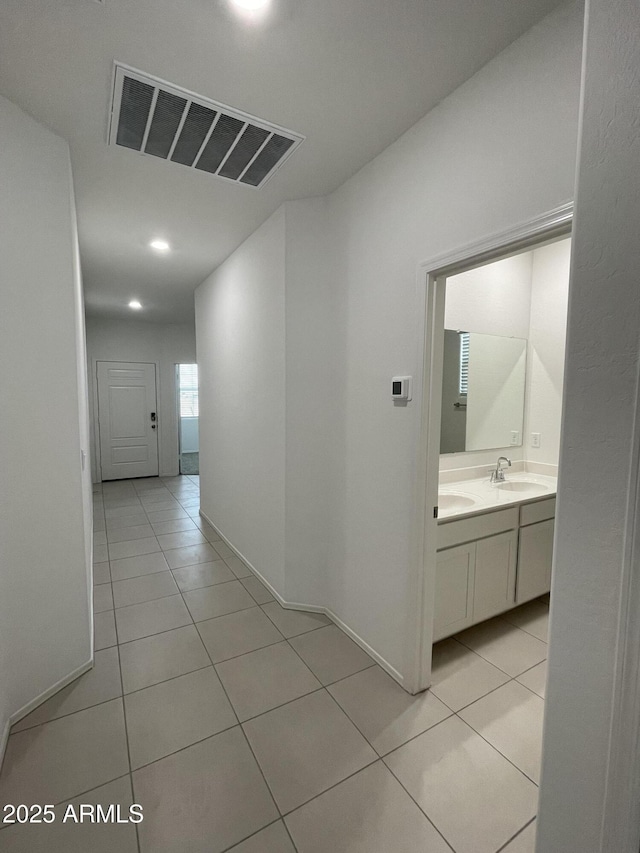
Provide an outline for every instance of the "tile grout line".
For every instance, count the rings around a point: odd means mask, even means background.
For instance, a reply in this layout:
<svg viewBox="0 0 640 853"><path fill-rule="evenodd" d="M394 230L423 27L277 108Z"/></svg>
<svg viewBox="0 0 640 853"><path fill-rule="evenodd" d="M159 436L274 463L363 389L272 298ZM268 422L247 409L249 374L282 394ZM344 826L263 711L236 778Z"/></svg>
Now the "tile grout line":
<svg viewBox="0 0 640 853"><path fill-rule="evenodd" d="M129 768L129 778L131 789L132 801L134 801L136 796L134 787L129 738L126 708L124 698L124 689L119 644L116 646L118 658L118 664L120 676L122 710L126 744L127 750L127 756ZM138 853L141 853L140 839L138 829L138 825L136 822L135 828ZM118 640L118 631L117 622L114 617L116 636L116 640Z"/></svg>
<svg viewBox="0 0 640 853"><path fill-rule="evenodd" d="M141 692L178 679L184 676L190 675L196 672L200 672L209 668L212 664L205 664L207 665L197 667L170 677L136 689L123 693L123 698L126 696L131 696ZM186 628L191 626L182 626Z"/></svg>
<svg viewBox="0 0 640 853"><path fill-rule="evenodd" d="M285 640L282 638L258 647L247 652L240 653L216 662L213 664L215 667L233 660L237 660L247 654L251 654L280 644ZM197 626L204 623L212 620L203 620L203 622L193 623ZM199 630L198 633L202 642L206 646ZM247 611L235 611L235 613L245 612ZM234 615L234 613L224 614L227 615ZM213 618L225 618L221 616ZM251 609L255 608L247 608L247 610Z"/></svg>
<svg viewBox="0 0 640 853"><path fill-rule="evenodd" d="M461 717L460 714L467 709L486 698L488 696L496 692L507 685L516 682L519 686L524 688L534 696L537 696L543 703L546 700L525 685L521 684L518 680L524 673L529 671L545 661L540 661L516 676L509 676L508 680L473 700L456 711L450 708L444 700L440 699L443 704L452 711L452 715L457 717L480 737L493 749L497 752L526 778L539 789L539 784L529 777L527 773L519 767L509 758L505 755L480 732L479 732L468 722ZM423 732L409 739L406 743L408 743L420 736ZM384 755L385 757L395 750L395 749ZM401 746L396 748L399 749L406 744L402 744ZM434 693L436 698L440 698ZM508 672L503 674L508 675ZM475 651L470 649L469 649L469 651ZM481 659L485 660L487 659L483 658ZM500 669L497 666L496 669ZM502 669L500 672L504 672Z"/></svg>
<svg viewBox="0 0 640 853"><path fill-rule="evenodd" d="M383 759L384 759L384 755L390 754L390 753L395 750L391 750L383 755L380 754L373 744L367 737L365 733L361 731L361 730L355 721L351 717L348 713L346 709L342 707L336 698L332 695L327 686L326 688L325 688L333 700L340 709L350 721L365 740L371 747L372 750L376 753L377 757L377 761L380 761L383 766L396 778L392 771L386 764ZM424 814L425 818L447 845L453 850L453 847L449 843L445 837L435 824L429 817L424 810L420 808L419 804L416 801L416 804L422 813ZM432 725L428 727L422 732L415 736L417 737L433 728L453 716L455 712L452 712L442 720L440 720ZM361 771L367 769L371 765L367 765L361 769ZM403 746L410 741L407 741L400 745ZM365 670L361 670L360 672L365 671L371 667L367 667ZM449 710L448 706L444 706ZM408 795L411 796L408 791L407 792ZM401 747L396 747L397 750ZM357 672L352 675L358 674ZM350 675L345 678L351 677ZM338 681L333 683L339 683ZM414 738L408 739L413 740ZM340 782L336 784L341 784ZM316 796L321 796L320 794Z"/></svg>
<svg viewBox="0 0 640 853"><path fill-rule="evenodd" d="M160 756L137 767L132 772L137 772L152 766L164 760L172 757L186 751L192 747L196 746L227 732L239 727L239 723L232 723L232 724L212 734L207 735L168 753L164 755Z"/></svg>
<svg viewBox="0 0 640 853"><path fill-rule="evenodd" d="M286 640L289 641L305 635L313 633L327 627L332 627L333 623L329 622L328 624L319 624L308 630L287 637L283 634ZM277 629L280 630L274 620L264 611L264 607L271 604L276 603L281 607L275 599L273 601L264 603L266 605L258 605L264 614ZM305 613L305 611L285 611L288 612L298 612ZM286 608L280 608L284 610Z"/></svg>
<svg viewBox="0 0 640 853"><path fill-rule="evenodd" d="M229 847L224 848L220 853L233 853L233 850L256 836L263 831L274 825L282 822L284 826L283 817L279 817L239 841L235 842ZM297 849L294 844L294 849L297 853ZM288 832L285 824L285 830Z"/></svg>
<svg viewBox="0 0 640 853"><path fill-rule="evenodd" d="M238 727L243 736L248 748L261 775L267 790L280 819L282 819L282 814L260 764L253 750L241 723L234 705L214 664L208 649L202 638L195 622L194 625L211 663L211 665L229 705L236 719ZM235 843L239 843L246 839L241 839ZM234 726L229 728L236 728Z"/></svg>
<svg viewBox="0 0 640 853"><path fill-rule="evenodd" d="M184 628L191 627L191 624L184 625L178 626L161 631L154 634L150 634L136 639L128 640L118 643L119 646L125 646L137 642L173 632Z"/></svg>
<svg viewBox="0 0 640 853"><path fill-rule="evenodd" d="M438 828L404 787L379 755L376 752L376 758L362 767L325 789L289 811L283 814L283 821L286 827L286 818L305 807L315 800L321 797L330 791L359 774L379 763L388 770L415 804L428 822L434 829L452 851L457 853Z"/></svg>
<svg viewBox="0 0 640 853"><path fill-rule="evenodd" d="M516 765L506 756L478 732L468 723L459 716L459 711L462 711L494 692L509 683L516 680L523 674L538 665L542 662L539 662L528 669L521 673L517 676L509 676L509 680L507 681L470 703L469 703L458 711L453 711L448 717L423 732L409 739L409 740L382 756L381 755L381 759L406 792L416 804L421 811L427 818L435 827L446 842L451 846L447 840L442 834L438 828L429 817L427 813L420 805L404 785L397 775L394 773L392 768L388 766L384 759L393 753L401 749L413 740L417 739L419 737L427 731L444 722L454 716L461 720L461 722L468 726L473 731L486 742L488 746L496 752L510 764L521 774L537 788L535 789L539 789L539 786L522 770ZM537 818L534 814L534 817L518 830L518 832L513 836L503 845L499 849L496 853L501 853L509 843L515 839L525 828ZM469 648L462 643L461 644L464 648L476 654L475 650ZM539 695L533 692L535 691L529 691L534 695ZM443 700L441 700L445 706L449 708ZM524 684L520 686L526 687ZM503 674L508 675L508 672ZM485 657L481 659L486 660ZM490 660L486 662L491 663ZM480 654L478 657L482 657ZM497 666L496 669L500 669ZM452 846L452 850L454 849ZM499 671L503 672L502 670Z"/></svg>
<svg viewBox="0 0 640 853"><path fill-rule="evenodd" d="M338 706L367 741L378 756L382 760L393 752L400 749L432 729L456 715L446 704L445 707L449 712L443 719L439 720L428 726L420 732L412 736L397 746L386 752L380 753L354 720L350 716L346 709L342 707L336 698L328 691Z"/></svg>
<svg viewBox="0 0 640 853"><path fill-rule="evenodd" d="M534 781L526 772L516 765L512 759L502 753L500 749L489 741L482 733L477 731L472 725L461 717L456 712L455 716L463 723L479 736L485 743L501 756L538 789L539 789L539 784Z"/></svg>
<svg viewBox="0 0 640 853"><path fill-rule="evenodd" d="M509 613L517 612L519 609L527 607L532 604L537 602L537 599L532 599L531 601L518 605L510 610L509 609L495 618L500 618L508 625L519 630L526 634L533 637L541 642L548 642L547 640L543 640L538 636L519 624L510 621L506 617ZM548 616L548 610L545 605L547 612L544 614L539 614L534 618L539 618L539 616L544 615Z"/></svg>
<svg viewBox="0 0 640 853"><path fill-rule="evenodd" d="M151 688L177 679L183 676L209 668L212 664L207 664L174 676L170 677L146 686L120 694L109 699L105 699L74 710L56 717L53 717L23 728L13 734L19 734L23 732L30 731L41 726L67 718L83 711L99 707L120 698L124 700L125 696L130 696ZM115 645L98 651L106 651L112 648L120 649L119 645ZM121 683L123 684L122 673L121 675Z"/></svg>
<svg viewBox="0 0 640 853"><path fill-rule="evenodd" d="M298 809L303 807L318 797L322 795L333 788L370 766L371 766L379 761L381 761L386 768L386 765L383 760L384 756L379 755L373 746L363 733L354 722L345 710L337 701L332 695L328 689L331 685L347 679L359 673L371 667L365 667L361 670L358 670L355 672L336 680L335 682L331 682L326 685L322 684L319 688L301 696L282 704L273 708L268 709L260 714L250 718L242 722L241 723L238 719L238 723L244 734L250 749L262 773L262 769L252 749L245 732L244 731L243 724L263 715L271 712L271 711L289 704L314 693L319 691L323 689L327 692L337 706L345 715L356 729L361 735L368 744L370 745L377 757L373 761L361 768L359 770L342 780L341 780L334 785L330 787L311 798L307 801L289 812L285 814L290 814ZM460 717L458 713L463 711L471 705L485 697L496 690L500 689L500 687L504 686L509 683L515 681L528 671L534 668L543 662L541 660L533 665L517 675L513 676L508 673L506 673L498 667L495 668L501 672L508 677L507 681L487 693L464 706L457 711L453 711L444 701L439 699L435 693L432 693L450 712L449 716L446 717L445 720L441 720L431 726L427 727L424 731L419 733L412 738L402 744L398 747L395 748L399 749L407 743L423 734L433 728L441 722L443 722L447 719L450 719L451 716L458 716L460 720L464 723L469 726L469 724ZM278 640L277 643L272 643L262 647L244 653L240 655L237 655L226 660L232 660L244 656L244 654L250 654L255 651L259 651L262 648L267 648L271 646L279 643L283 641L287 642L299 659L303 662L305 666L313 676L317 678L311 669L301 657L297 651L291 643L290 640L300 636L305 636L303 635L307 633L311 633L324 627L329 627L326 625L320 625L310 631L295 635L292 637L286 637L285 638L283 634L283 640ZM497 749L494 745L490 743L478 732L476 732L489 746L497 752L511 764L516 769L525 776L528 780L530 778L512 762ZM472 653L477 655L491 665L494 666L496 665L489 661L477 652L458 640L457 640L466 650ZM534 817L524 826L508 841L499 850L503 850L505 846L509 844L515 838L536 818ZM509 626L519 630L526 634L528 634L536 639L540 640L540 642L544 642L539 637L535 637L535 635L531 634L517 625L513 625L512 623L506 623L510 625ZM420 810L425 816L429 823L434 826L438 834L442 835L432 822L426 813L422 809L416 801L414 801ZM273 797L273 795L265 777L263 772L262 774L268 789L269 790L280 815L283 817L284 816ZM232 708L237 720L237 714L229 697L220 679L219 679L226 697L229 703ZM202 642L202 638L198 629L198 623L196 623L190 611L189 610L189 614ZM210 655L208 650L205 645L205 649L213 667L217 674L216 666L213 662ZM276 630L280 631L280 630L274 621L270 618L268 613L265 614L276 629ZM520 686L524 687L533 695L538 695L532 690L519 682ZM234 843L231 848L227 848L227 850L231 850L235 846L247 839L242 839L239 841ZM205 589L211 587L221 585L219 584L212 584L207 587L198 587L194 589ZM184 600L183 590L179 589L179 593L183 598L184 603L188 611L188 606ZM260 608L264 614L263 606L256 601L256 606ZM263 826L258 832L262 831L264 829L269 826L273 824L266 824L264 828ZM212 617L212 619L219 618L226 615L232 615L230 614L222 614L218 617ZM286 822L283 821L285 828L290 836ZM385 755L388 755L395 751L395 749L385 753ZM447 846L450 846L448 841L442 836ZM236 580L241 582L243 579L236 576ZM256 577L252 573L246 577ZM401 780L397 780L402 787L405 788L400 781ZM375 661L372 661L371 666L375 666ZM210 542L208 543L213 545L212 546L215 550L215 545ZM388 768L394 777L397 778L389 768ZM413 801L413 799L407 790L407 793ZM123 691L123 703L124 701L124 689ZM211 621L209 620L201 620L202 622L207 621ZM165 679L165 681L170 680L174 680L172 679ZM218 663L223 663L226 661L221 661ZM231 611L234 612L243 612L241 611ZM176 676L172 678L180 677L181 676ZM203 742L201 741L197 741L196 743ZM193 519L190 515L190 517L193 522ZM530 780L534 785L533 780ZM173 573L174 570L170 568ZM192 590L185 590L188 592ZM473 729L472 725L469 727ZM178 567L181 568L187 568L185 567ZM176 629L169 629L172 630L178 630ZM188 748L187 746L182 749ZM276 820L271 823L277 822ZM173 550L172 548L167 550ZM197 563L192 565L198 565ZM248 589L247 591L251 595ZM156 600L155 598L150 600ZM155 636L154 634L149 636ZM135 642L134 640L129 642ZM207 666L202 668L208 668ZM139 689L145 689L144 687ZM174 752L169 754L175 754ZM291 840L293 844L293 839L291 839ZM157 682L160 683L165 683L163 682ZM131 691L134 692L139 692L137 691ZM227 731L228 729L222 730ZM206 535L204 534L206 540ZM261 580L257 579L259 582ZM271 603L270 601L266 603ZM143 637L139 639L144 639ZM537 698L542 698L541 696ZM216 736L213 735L209 737ZM206 738L202 740L209 739ZM154 761L150 763L155 763ZM252 837L251 835L247 837ZM222 732L216 733L218 734Z"/></svg>
<svg viewBox="0 0 640 853"><path fill-rule="evenodd" d="M99 784L72 796L52 803L56 807L64 803L69 802L80 798L112 783L121 779L127 778L131 776L131 772L127 772L109 779ZM12 824L0 825L0 831L10 828ZM133 787L131 787L132 793L133 796Z"/></svg>
<svg viewBox="0 0 640 853"><path fill-rule="evenodd" d="M456 853L455 849L442 832L437 825L429 816L425 810L406 787L400 778L396 775L391 767L390 768L383 758L380 759L401 787L429 822L436 830L450 849L455 853Z"/></svg>
<svg viewBox="0 0 640 853"><path fill-rule="evenodd" d="M548 641L542 640L524 629L518 625L507 621L504 617L504 612L484 621L485 622L499 620L511 629L515 629L520 632L529 636L546 645L548 645ZM471 626L471 627L458 632L451 637L467 648L471 648L472 651L475 651L462 640L458 638L467 631L471 631L475 626ZM526 604L519 606L526 606L529 602L524 603ZM519 609L515 606L514 610ZM484 624L481 621L479 625ZM508 613L509 611L504 611Z"/></svg>
<svg viewBox="0 0 640 853"><path fill-rule="evenodd" d="M167 595L155 596L155 597L132 603L118 606L114 606L113 611L125 609L127 607L131 607L156 601L160 601L165 598L169 598L173 597L178 593L172 592ZM155 574L162 574L160 573L152 573ZM144 575L139 577L145 577Z"/></svg>
<svg viewBox="0 0 640 853"><path fill-rule="evenodd" d="M330 697L338 707L342 710L334 698L327 689L327 685L323 685L319 680L315 674L310 668L308 664L304 661L298 653L296 649L290 643L288 638L282 635L283 640L278 640L277 643L270 644L260 648L268 648L273 645L277 645L281 642L286 642L313 677L317 680L319 684L318 688L308 692L286 702L271 708L267 709L259 714L248 718L246 720L240 721L237 715L236 710L227 692L223 682L217 672L216 666L213 662L211 656L210 659L218 677L223 690L238 720L239 726L242 731L243 735L263 778L272 799L277 810L284 825L288 835L295 849L297 850L297 848L290 833L285 821L283 819L285 814L289 814L291 812L283 813L274 796L270 786L267 780L261 765L253 749L246 733L244 729L244 724L265 715L269 713L292 703L315 693L318 693L324 690ZM376 751L371 747L376 756L373 762L371 762L359 769L356 773L377 762L379 758ZM307 801L296 808L300 808L315 799L326 791L323 791L311 798ZM305 633L311 633L315 630L319 630L319 628L326 627L331 627L327 625L322 625L315 629L310 632L302 632ZM276 624L271 620L270 620L277 631L278 630L282 634L282 633ZM255 651L259 651L262 649L259 648L243 654L251 654ZM245 655L239 655L232 658L226 660L234 660ZM337 783L336 785L343 781L346 781L346 778L350 778L354 773ZM347 714L343 711L347 717L347 719L350 719ZM197 629L198 623L194 623ZM376 664L372 661L372 666ZM369 743L366 739L365 737L365 742ZM255 577L252 572L251 576ZM258 605L261 610L262 606ZM222 661L219 663L223 663L226 661ZM269 619L268 614L264 614L268 617ZM301 636L300 634L295 636ZM365 667L366 669L371 667ZM329 788L325 790L331 790ZM290 811L296 811L294 809ZM219 617L213 617L216 618L221 618ZM207 620L201 620L204 621L209 621ZM209 653L207 648L208 655ZM261 828L264 829L265 827Z"/></svg>
<svg viewBox="0 0 640 853"><path fill-rule="evenodd" d="M381 761L380 757L376 754L375 758L365 764L357 770L351 773L347 776L339 780L288 811L281 813L284 820L295 812L307 806L315 800L347 781L351 779L360 773L372 767Z"/></svg>
<svg viewBox="0 0 640 853"><path fill-rule="evenodd" d="M482 655L477 651L458 640L454 635L449 639L453 639L461 645L465 649L476 655L484 661L492 666L511 679L513 676ZM526 669L525 672L537 665L548 659L546 653L544 658ZM539 641L547 647L547 653L548 651L548 643L544 643L544 641ZM521 674L515 677L520 677Z"/></svg>
<svg viewBox="0 0 640 853"><path fill-rule="evenodd" d="M506 760L535 785L537 786L537 783L533 780L520 768L516 765L495 746L488 741L481 733L476 731L468 722L459 717L459 713L487 696L503 687L511 682L516 681L519 676L510 676L508 680L502 684L484 694L461 708L457 711L455 711L442 700L434 693L433 694L447 709L450 713L442 720L438 721L432 725L427 727L423 730L405 741L397 747L395 747L387 752L379 754L373 745L345 710L332 695L328 689L328 687L332 686L357 674L375 666L375 662L372 662L371 665L362 669L336 680L335 682L330 682L325 685L322 685L318 688L293 699L268 709L258 714L248 718L238 723L241 725L251 720L256 719L270 712L278 709L307 696L320 691L321 689L325 689L336 703L340 709L347 717L375 752L378 757L382 759L398 749L416 739L440 723L453 716L458 716L460 720L475 731L488 745L502 756ZM304 632L291 638L287 638L283 636L283 640L277 640L276 642L267 644L266 646L262 646L257 649L254 649L249 652L245 652L239 655L236 655L231 658L228 658L223 661L219 661L215 665L210 657L214 670L218 664L223 663L229 660L234 660L247 654L251 654L255 651L259 651L266 648L279 644L284 641L287 642L296 654L309 670L314 677L317 677L300 656L295 648L289 643L289 639L294 639L298 636L302 636L306 633L311 633L324 627L331 627L323 625L306 632ZM157 685L180 677L202 669L208 668L208 664L206 667L199 667L195 670L192 670L186 673L181 673L180 675L171 677L147 686L143 688L139 688L136 690L122 695L129 695ZM196 630L199 623L194 623ZM534 695L538 695L533 691L529 691ZM519 685L527 689L525 685ZM273 623L277 630L279 630L275 624ZM148 636L158 636L156 634ZM534 664L532 668L539 664ZM210 620L200 620L203 621L212 621ZM181 626L185 628L190 626ZM169 632L160 632L164 634ZM208 655L208 649L205 648ZM235 612L243 612L241 611L232 611ZM222 614L225 615L233 615L231 614ZM223 618L221 617L212 617L215 618ZM169 629L172 630L180 630L178 629ZM198 631L199 637L201 633ZM147 638L139 638L143 640ZM136 642L135 640L128 642ZM108 702L112 700L104 700ZM96 703L100 705L104 703ZM92 708L96 706L88 706ZM168 754L174 754L173 752ZM149 763L155 763L154 761Z"/></svg>
<svg viewBox="0 0 640 853"><path fill-rule="evenodd" d="M290 830L285 820L283 819L282 818L282 823L287 834L291 842L292 846L296 852L297 853L298 849L297 845L296 845Z"/></svg>
<svg viewBox="0 0 640 853"><path fill-rule="evenodd" d="M351 723L374 753L375 757L372 761L368 762L360 768L292 809L287 812L282 812L277 803L275 803L283 819L283 822L293 844L293 840L286 823L285 817L304 807L319 797L361 772L377 763L383 760L373 745L348 714L340 705L327 688L377 665L373 660L371 665L327 684L322 684L307 663L288 640L296 637L288 638L284 637L286 642L309 671L314 678L319 681L320 687L316 689L262 712L241 722L240 724L244 732L244 724L259 718L265 715L309 696L323 691L327 694L337 707ZM318 630L322 627L331 627L331 625L324 625L312 630ZM427 818L432 826L434 824ZM436 827L436 831L440 834Z"/></svg>
<svg viewBox="0 0 640 853"><path fill-rule="evenodd" d="M517 680L523 675L540 664L535 664L534 666L524 671L520 674L516 676L509 676L507 680L479 696L456 710L449 705L434 692L432 687L428 688L441 702L451 709L452 713L457 715L468 708L510 683L515 682L520 686L526 689L544 702L545 699Z"/></svg>
<svg viewBox="0 0 640 853"><path fill-rule="evenodd" d="M537 818L537 814L523 826L503 845L495 853L504 853L507 847L527 829Z"/></svg>

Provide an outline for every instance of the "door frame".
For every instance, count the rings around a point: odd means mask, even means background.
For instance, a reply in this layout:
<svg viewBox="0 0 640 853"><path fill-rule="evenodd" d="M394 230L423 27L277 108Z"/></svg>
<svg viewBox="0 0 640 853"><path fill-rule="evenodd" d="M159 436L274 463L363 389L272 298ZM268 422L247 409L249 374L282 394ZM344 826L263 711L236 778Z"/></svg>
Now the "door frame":
<svg viewBox="0 0 640 853"><path fill-rule="evenodd" d="M99 362L127 363L136 364L155 364L156 404L158 415L158 476L162 476L160 464L162 456L162 425L160 417L161 403L160 363L156 361L146 360L132 361L128 360L124 361L112 358L92 357L89 379L91 386L91 403L90 418L92 419L93 461L96 469L91 471L97 478L94 483L103 483L99 420L98 385L97 366Z"/></svg>
<svg viewBox="0 0 640 853"><path fill-rule="evenodd" d="M181 425L180 402L180 386L179 367L182 362L174 363L175 408L177 428L177 464L178 476L182 475L181 468L182 443L181 436Z"/></svg>
<svg viewBox="0 0 640 853"><path fill-rule="evenodd" d="M431 681L431 663L436 577L436 545L437 519L434 514L438 492L444 324L446 278L475 266L527 250L570 234L573 220L573 202L568 202L542 215L516 226L420 263L417 274L418 292L425 303L421 312L420 359L422 366L422 399L419 432L414 526L416 531L413 551L415 558L410 577L407 643L406 689L413 694L429 688Z"/></svg>

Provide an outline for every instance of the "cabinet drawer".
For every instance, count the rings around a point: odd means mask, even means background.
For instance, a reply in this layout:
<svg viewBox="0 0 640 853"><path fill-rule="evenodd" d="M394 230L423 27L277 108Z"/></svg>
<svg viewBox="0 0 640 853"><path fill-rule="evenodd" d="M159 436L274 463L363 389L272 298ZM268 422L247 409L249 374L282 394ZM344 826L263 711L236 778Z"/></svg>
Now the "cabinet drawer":
<svg viewBox="0 0 640 853"><path fill-rule="evenodd" d="M546 520L555 518L556 498L552 497L529 504L522 505L520 509L520 526L525 526Z"/></svg>
<svg viewBox="0 0 640 853"><path fill-rule="evenodd" d="M437 551L489 536L518 527L518 507L511 508L492 512L486 512L460 520L442 523L438 525L437 540Z"/></svg>

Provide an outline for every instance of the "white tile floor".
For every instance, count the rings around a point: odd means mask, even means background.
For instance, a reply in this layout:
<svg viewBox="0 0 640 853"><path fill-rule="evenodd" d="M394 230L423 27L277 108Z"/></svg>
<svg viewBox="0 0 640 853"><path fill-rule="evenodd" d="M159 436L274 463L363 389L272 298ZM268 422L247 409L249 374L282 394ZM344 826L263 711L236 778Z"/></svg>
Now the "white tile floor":
<svg viewBox="0 0 640 853"><path fill-rule="evenodd" d="M198 477L107 482L95 494L95 612L96 666L13 727L0 779L0 803L53 803L59 815L67 803L143 804L142 824L37 824L0 828L0 848L7 853L223 853L415 853L533 853L546 663L548 602L538 600L438 644L434 649L433 687L429 692L412 698L325 616L284 610L198 514Z"/></svg>

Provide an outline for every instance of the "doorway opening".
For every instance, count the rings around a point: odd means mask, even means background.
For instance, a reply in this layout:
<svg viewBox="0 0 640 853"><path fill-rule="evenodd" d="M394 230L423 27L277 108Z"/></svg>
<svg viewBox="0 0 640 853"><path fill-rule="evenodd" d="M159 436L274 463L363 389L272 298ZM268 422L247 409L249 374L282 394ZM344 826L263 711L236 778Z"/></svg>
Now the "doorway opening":
<svg viewBox="0 0 640 853"><path fill-rule="evenodd" d="M198 386L198 364L176 364L176 378L178 405L179 433L179 469L181 475L199 475L199 409Z"/></svg>
<svg viewBox="0 0 640 853"><path fill-rule="evenodd" d="M528 225L422 266L425 284L425 337L420 475L423 504L418 509L417 582L413 597L418 615L413 693L431 686L432 695L452 709L468 738L482 737L536 786L540 781L554 522L561 428L570 253L571 208L567 207ZM531 821L522 836L530 846L535 844L535 822Z"/></svg>
<svg viewBox="0 0 640 853"><path fill-rule="evenodd" d="M559 442L561 390L556 396L557 423L538 427L533 397L542 388L542 411L548 406L548 376L530 336L532 284L520 287L519 328L507 328L509 298L516 303L508 289L513 270L508 270L502 293L491 275L485 291L470 295L468 276L485 273L498 262L528 266L533 252L566 240L571 234L572 208L570 204L513 229L423 263L419 272L426 284L422 416L416 511L416 558L410 622L408 688L413 694L431 686L433 643L517 606L519 542L534 539L532 561L540 570L552 547L550 515L521 514L521 504L555 497L555 486L541 481L553 472L554 464L541 458L536 442L544 452ZM476 477L480 489L498 467L498 456L509 485L491 484L496 506L485 506L470 481ZM494 371L486 361L497 349L504 355L502 368ZM444 423L456 419L455 427L442 443ZM545 325L552 309L543 304L537 308ZM566 323L566 300L558 330L564 334ZM530 524L541 524L520 536L520 529ZM548 513L552 500L535 508ZM460 288L455 299L452 283L456 277ZM453 317L455 302L465 316ZM565 270L568 277L569 251L565 250ZM536 584L532 584L527 600L533 600ZM562 375L564 344L560 364L554 368ZM540 492L527 492L537 480ZM472 363L474 353L479 356L477 371ZM445 388L445 371L451 387ZM517 259L529 252L529 260ZM446 350L451 362L445 366Z"/></svg>

